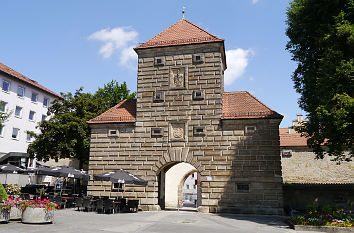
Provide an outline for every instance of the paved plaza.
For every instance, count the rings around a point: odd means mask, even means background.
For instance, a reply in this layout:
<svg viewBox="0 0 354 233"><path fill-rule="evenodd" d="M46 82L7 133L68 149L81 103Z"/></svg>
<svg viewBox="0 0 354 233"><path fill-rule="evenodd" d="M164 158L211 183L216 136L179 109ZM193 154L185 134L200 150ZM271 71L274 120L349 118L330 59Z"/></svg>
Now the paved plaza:
<svg viewBox="0 0 354 233"><path fill-rule="evenodd" d="M257 216L246 216L226 214L225 215L205 214L188 211L170 211L148 212L109 214L98 214L91 212L79 212L72 209L67 209L63 210L59 210L55 212L55 221L53 224L39 225L30 225L17 222L11 222L7 224L0 224L0 232L13 233L51 233L49 232L72 233L117 232L130 232L163 233L167 232L172 233L219 233L233 233L237 232L244 233L295 233L300 231L291 230L281 217Z"/></svg>

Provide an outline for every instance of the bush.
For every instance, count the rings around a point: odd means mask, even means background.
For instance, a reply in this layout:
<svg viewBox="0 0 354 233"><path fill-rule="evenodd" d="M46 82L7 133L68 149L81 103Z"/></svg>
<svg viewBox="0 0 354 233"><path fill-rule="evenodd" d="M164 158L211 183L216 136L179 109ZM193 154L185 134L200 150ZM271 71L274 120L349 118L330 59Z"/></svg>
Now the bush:
<svg viewBox="0 0 354 233"><path fill-rule="evenodd" d="M5 189L1 183L0 185L0 201L5 200L9 199L8 198L8 196Z"/></svg>

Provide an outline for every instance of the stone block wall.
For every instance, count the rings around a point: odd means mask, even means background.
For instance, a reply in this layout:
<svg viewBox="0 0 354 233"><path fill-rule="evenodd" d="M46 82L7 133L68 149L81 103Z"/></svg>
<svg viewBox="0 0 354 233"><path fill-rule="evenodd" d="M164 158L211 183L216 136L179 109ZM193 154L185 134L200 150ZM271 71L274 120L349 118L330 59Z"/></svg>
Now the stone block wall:
<svg viewBox="0 0 354 233"><path fill-rule="evenodd" d="M126 186L124 197L140 200L140 208L144 210L159 210L159 174L178 162L188 162L197 169L201 179L202 201L199 210L203 212L226 212L272 214L282 214L281 172L278 129L280 120L265 119L253 120L222 120L223 66L223 48L220 42L207 44L145 49L138 51L138 69L137 114L135 124L91 124L92 132L89 168L91 174L97 174L105 171L122 168L149 181L147 187ZM89 194L113 196L117 193L112 193L110 183L91 181L88 188ZM108 137L108 129L119 129L119 137ZM241 192L236 189L237 183L248 185L248 192ZM245 126L256 126L256 131L252 133L245 133ZM201 91L202 99L193 99L194 91ZM196 53L202 58L202 62L193 62L193 57ZM154 136L152 131L157 128L161 130L161 136ZM153 101L157 91L164 100ZM196 133L196 127L203 129L203 133ZM163 64L156 65L157 57Z"/></svg>

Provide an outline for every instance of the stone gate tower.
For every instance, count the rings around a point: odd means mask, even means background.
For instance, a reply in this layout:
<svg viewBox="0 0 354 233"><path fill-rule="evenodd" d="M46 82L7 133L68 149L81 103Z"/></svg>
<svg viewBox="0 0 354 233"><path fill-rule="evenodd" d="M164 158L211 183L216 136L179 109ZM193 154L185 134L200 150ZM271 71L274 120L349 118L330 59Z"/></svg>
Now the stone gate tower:
<svg viewBox="0 0 354 233"><path fill-rule="evenodd" d="M224 92L223 79L226 62L224 40L210 34L187 20L183 19L134 49L138 55L138 84L136 100L126 100L99 116L89 121L92 131L89 168L91 174L98 174L110 170L122 168L149 181L147 187L126 187L123 194L126 198L139 199L141 210L156 210L164 207L164 173L176 163L185 162L194 166L199 174L201 182L201 205L198 210L205 212L225 212L271 214L282 214L282 187L278 129L282 116L269 108L247 92ZM113 196L111 184L91 181L88 190L90 194Z"/></svg>

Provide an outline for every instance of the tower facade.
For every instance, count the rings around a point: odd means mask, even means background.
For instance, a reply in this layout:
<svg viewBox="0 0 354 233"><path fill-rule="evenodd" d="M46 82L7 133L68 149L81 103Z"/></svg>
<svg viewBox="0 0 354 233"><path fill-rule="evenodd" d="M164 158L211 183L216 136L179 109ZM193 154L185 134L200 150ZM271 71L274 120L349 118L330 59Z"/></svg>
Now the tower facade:
<svg viewBox="0 0 354 233"><path fill-rule="evenodd" d="M247 92L224 92L223 77L226 64L224 41L186 20L182 19L150 40L135 48L138 55L138 78L137 99L124 101L106 112L90 121L92 131L90 161L90 174L98 174L108 170L125 169L149 181L147 187L128 186L124 193L126 198L139 199L141 210L164 209L165 175L169 168L181 162L192 164L198 174L198 187L201 204L198 209L203 212L225 212L271 214L282 214L282 204L281 172L278 128L282 116L267 107ZM93 195L113 195L110 184L91 181L88 191Z"/></svg>

